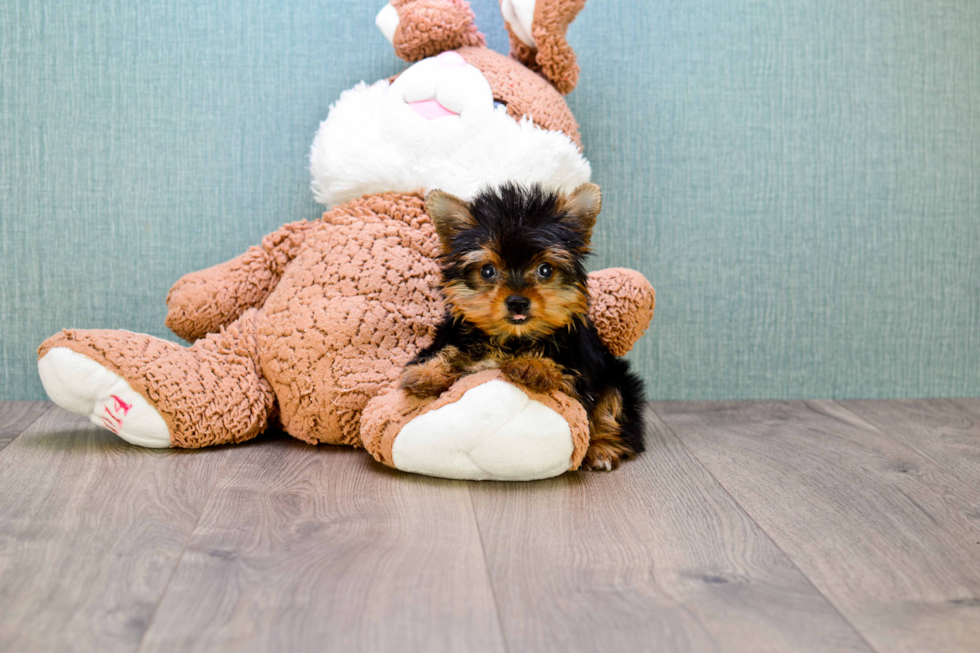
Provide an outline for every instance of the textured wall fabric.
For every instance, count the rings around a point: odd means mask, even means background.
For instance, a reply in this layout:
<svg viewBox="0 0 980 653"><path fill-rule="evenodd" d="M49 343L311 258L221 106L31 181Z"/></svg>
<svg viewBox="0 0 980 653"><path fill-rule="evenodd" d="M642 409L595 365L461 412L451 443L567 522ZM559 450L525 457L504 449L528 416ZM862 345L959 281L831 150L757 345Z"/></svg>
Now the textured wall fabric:
<svg viewBox="0 0 980 653"><path fill-rule="evenodd" d="M568 97L604 198L592 268L622 265L639 268L655 285L659 302L652 329L631 355L656 399L980 395L980 3L970 0L809 0L797 2L644 2L591 0L568 34L583 67L578 89ZM173 338L163 326L166 290L181 274L232 258L284 223L320 215L310 193L306 157L315 129L339 93L361 79L373 81L403 68L372 22L380 2L326 0L145 1L9 0L0 4L0 399L42 399L33 352L41 340L62 328L122 328ZM492 47L506 51L508 41L494 0L474 0L477 21Z"/></svg>

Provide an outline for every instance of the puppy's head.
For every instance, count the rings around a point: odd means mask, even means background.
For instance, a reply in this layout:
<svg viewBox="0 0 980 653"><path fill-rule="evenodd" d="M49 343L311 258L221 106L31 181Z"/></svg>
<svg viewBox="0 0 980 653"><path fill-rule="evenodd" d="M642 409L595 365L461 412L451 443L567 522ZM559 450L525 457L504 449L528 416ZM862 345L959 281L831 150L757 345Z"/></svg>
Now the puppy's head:
<svg viewBox="0 0 980 653"><path fill-rule="evenodd" d="M469 321L488 335L497 338L539 338L567 326L588 312L588 299L584 259L588 255L591 233L601 206L601 196L598 186L587 182L567 196L544 191L538 186L528 188L513 184L483 191L470 203L438 190L428 194L426 206L443 246L443 292L453 314Z"/></svg>

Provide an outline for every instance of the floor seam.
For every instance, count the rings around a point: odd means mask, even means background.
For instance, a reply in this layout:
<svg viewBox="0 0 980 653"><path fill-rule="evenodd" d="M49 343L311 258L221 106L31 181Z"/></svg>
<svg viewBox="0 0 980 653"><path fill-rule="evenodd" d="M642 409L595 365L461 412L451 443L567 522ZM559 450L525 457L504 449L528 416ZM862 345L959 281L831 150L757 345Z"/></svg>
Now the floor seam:
<svg viewBox="0 0 980 653"><path fill-rule="evenodd" d="M466 486L467 493L481 549L487 583L490 590L502 643L505 653L509 653L509 648L497 597L496 592L489 570L489 563L487 551L481 527L478 519L473 501L473 495L471 486Z"/></svg>
<svg viewBox="0 0 980 653"><path fill-rule="evenodd" d="M864 422L879 434L885 437L902 448L909 450L937 467L951 476L959 482L963 482L960 478L960 473L942 462L936 459L928 452L921 449L915 445L904 441L892 435L882 426L870 417L855 411L841 402L846 400L828 400L842 410ZM965 410L973 414L973 412L957 403L956 405L960 406Z"/></svg>
<svg viewBox="0 0 980 653"><path fill-rule="evenodd" d="M797 564L794 558L790 556L776 540L752 515L698 457L674 431L667 422L651 405L650 408L667 431L693 459L711 478L718 486L733 502L736 506L760 531L800 574L806 581L829 605L867 646L872 652L881 653L865 636L864 634L815 583Z"/></svg>
<svg viewBox="0 0 980 653"><path fill-rule="evenodd" d="M213 485L192 528L191 529L164 587L137 645L133 653L139 653L142 649L147 635L167 594L179 567L209 505L212 498L224 476L226 469L231 463L231 457L229 452L229 459L225 461L217 475Z"/></svg>
<svg viewBox="0 0 980 653"><path fill-rule="evenodd" d="M39 420L53 410L57 406L52 402L40 402L48 404L47 408L41 412L38 416L26 425L17 435L12 438L1 447L0 448L0 455L12 444L17 440Z"/></svg>

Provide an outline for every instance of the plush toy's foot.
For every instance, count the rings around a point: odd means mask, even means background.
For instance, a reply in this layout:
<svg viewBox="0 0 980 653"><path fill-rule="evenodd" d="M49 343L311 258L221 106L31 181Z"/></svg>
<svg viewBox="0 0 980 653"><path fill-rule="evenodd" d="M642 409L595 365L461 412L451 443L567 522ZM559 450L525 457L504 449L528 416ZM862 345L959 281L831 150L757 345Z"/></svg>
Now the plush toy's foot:
<svg viewBox="0 0 980 653"><path fill-rule="evenodd" d="M397 469L430 475L464 479L526 480L552 477L567 471L571 465L573 447L569 426L561 416L541 403L530 399L522 390L501 380L493 380L469 390L456 402L416 417L402 428L392 446L392 461Z"/></svg>
<svg viewBox="0 0 980 653"><path fill-rule="evenodd" d="M53 402L70 411L88 416L93 423L106 428L131 444L153 448L165 448L171 446L168 427L158 412L120 376L87 357L64 347L56 347L48 351L38 362L38 368L43 386Z"/></svg>
<svg viewBox="0 0 980 653"><path fill-rule="evenodd" d="M524 390L503 380L498 371L489 371L463 378L435 401L421 400L396 390L376 398L365 409L362 425L363 444L379 461L401 470L440 477L474 480L532 480L553 477L578 467L588 445L587 419L581 406L561 393L541 394Z"/></svg>
<svg viewBox="0 0 980 653"><path fill-rule="evenodd" d="M50 398L63 407L84 414L134 444L155 447L195 448L241 442L262 433L274 408L275 397L268 382L261 376L257 362L256 311L250 308L232 323L186 347L148 335L119 330L66 330L47 339L39 346L39 372Z"/></svg>

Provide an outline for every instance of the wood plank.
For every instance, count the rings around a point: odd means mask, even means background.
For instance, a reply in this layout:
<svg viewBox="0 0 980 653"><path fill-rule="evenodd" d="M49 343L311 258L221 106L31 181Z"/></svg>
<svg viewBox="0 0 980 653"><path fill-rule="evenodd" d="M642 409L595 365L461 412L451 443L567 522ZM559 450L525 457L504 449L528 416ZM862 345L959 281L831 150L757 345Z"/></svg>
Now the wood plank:
<svg viewBox="0 0 980 653"><path fill-rule="evenodd" d="M50 402L36 402L20 401L18 402L0 402L0 452L4 448L46 412L55 406Z"/></svg>
<svg viewBox="0 0 980 653"><path fill-rule="evenodd" d="M909 399L905 400L840 401L843 406L869 422L879 429L953 474L959 482L980 487L980 414L974 413L962 402L950 399ZM976 520L980 525L980 506L977 506Z"/></svg>
<svg viewBox="0 0 980 653"><path fill-rule="evenodd" d="M836 402L657 403L654 407L670 428L763 529L878 651L976 651L980 638L980 532L976 518L978 488L962 484L935 463L889 437Z"/></svg>
<svg viewBox="0 0 980 653"><path fill-rule="evenodd" d="M293 440L281 440L256 449L223 478L211 498L144 641L141 651L504 651L474 516L465 483L420 477L383 468L362 451L336 447L314 448Z"/></svg>
<svg viewBox="0 0 980 653"><path fill-rule="evenodd" d="M55 650L134 651L163 592L202 509L227 451L188 452L144 449L131 446L80 416L57 409L49 410L0 454L0 651Z"/></svg>
<svg viewBox="0 0 980 653"><path fill-rule="evenodd" d="M870 651L857 633L679 443L652 411L648 411L648 452L613 473L577 473L534 484L475 484L470 487L508 647L517 651Z"/></svg>

